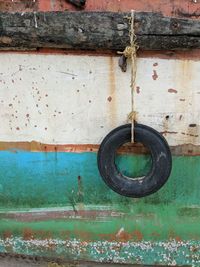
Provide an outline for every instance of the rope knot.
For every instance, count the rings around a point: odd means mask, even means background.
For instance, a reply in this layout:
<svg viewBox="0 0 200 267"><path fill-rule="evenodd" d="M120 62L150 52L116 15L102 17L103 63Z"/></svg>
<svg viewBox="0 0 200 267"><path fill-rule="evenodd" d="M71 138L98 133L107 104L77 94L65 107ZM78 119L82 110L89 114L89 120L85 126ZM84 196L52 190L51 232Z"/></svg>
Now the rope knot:
<svg viewBox="0 0 200 267"><path fill-rule="evenodd" d="M136 111L133 111L129 113L128 116L128 120L132 122L135 122L136 121L137 113Z"/></svg>
<svg viewBox="0 0 200 267"><path fill-rule="evenodd" d="M132 58L132 56L136 56L137 48L136 46L127 46L123 52L119 52L117 53L123 55L127 58Z"/></svg>

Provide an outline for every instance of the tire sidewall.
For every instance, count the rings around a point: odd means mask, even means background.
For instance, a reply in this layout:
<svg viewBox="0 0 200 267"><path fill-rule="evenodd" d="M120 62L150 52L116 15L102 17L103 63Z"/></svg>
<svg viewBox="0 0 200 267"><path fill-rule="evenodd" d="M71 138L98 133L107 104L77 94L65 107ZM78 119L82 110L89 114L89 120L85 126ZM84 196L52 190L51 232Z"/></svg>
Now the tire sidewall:
<svg viewBox="0 0 200 267"><path fill-rule="evenodd" d="M139 124L135 124L134 130L135 142L141 143L148 148L151 154L152 162L152 166L150 172L146 176L142 177L134 177L133 180L119 172L115 163L115 158L118 148L131 140L131 124L126 124L115 129L108 134L104 139L100 146L98 153L98 167L101 175L105 183L113 190L119 194L124 196L138 198L142 197L147 196L156 192L165 184L169 177L171 172L172 165L172 161L170 149L164 137L151 127L145 125Z"/></svg>

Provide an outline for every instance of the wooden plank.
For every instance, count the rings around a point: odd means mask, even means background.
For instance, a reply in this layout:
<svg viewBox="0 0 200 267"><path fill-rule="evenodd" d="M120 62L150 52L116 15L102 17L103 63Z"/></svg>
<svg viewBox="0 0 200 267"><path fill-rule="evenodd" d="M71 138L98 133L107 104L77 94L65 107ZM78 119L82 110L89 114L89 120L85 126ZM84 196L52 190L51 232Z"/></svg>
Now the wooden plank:
<svg viewBox="0 0 200 267"><path fill-rule="evenodd" d="M22 48L38 48L42 47L91 50L122 50L129 42L129 25L126 17L129 13L97 12L31 12L29 13L0 13L0 48ZM136 31L140 48L146 50L185 49L200 48L200 21L188 19L181 19L166 17L156 13L136 12Z"/></svg>

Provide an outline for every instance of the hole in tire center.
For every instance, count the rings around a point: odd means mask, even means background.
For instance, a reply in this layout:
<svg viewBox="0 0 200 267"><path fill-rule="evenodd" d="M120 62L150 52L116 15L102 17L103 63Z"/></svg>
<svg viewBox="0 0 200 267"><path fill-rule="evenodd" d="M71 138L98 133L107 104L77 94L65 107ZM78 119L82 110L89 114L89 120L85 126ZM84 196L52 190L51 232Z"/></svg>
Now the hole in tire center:
<svg viewBox="0 0 200 267"><path fill-rule="evenodd" d="M147 175L150 171L152 166L152 160L150 151L143 144L139 143L131 144L133 143L126 143L117 150L115 158L115 164L120 173L130 178L131 179L137 179L138 177L142 177Z"/></svg>

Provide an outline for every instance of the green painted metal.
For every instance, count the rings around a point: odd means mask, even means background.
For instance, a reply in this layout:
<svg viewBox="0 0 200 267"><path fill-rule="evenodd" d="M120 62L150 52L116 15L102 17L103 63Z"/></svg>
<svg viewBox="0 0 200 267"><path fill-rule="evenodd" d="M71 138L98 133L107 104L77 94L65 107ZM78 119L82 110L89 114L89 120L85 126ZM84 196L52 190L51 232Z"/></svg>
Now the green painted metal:
<svg viewBox="0 0 200 267"><path fill-rule="evenodd" d="M171 239L184 240L200 240L200 229L199 225L200 219L200 209L191 207L192 208L187 208L186 214L184 214L186 209L181 206L176 206L172 205L166 206L162 205L158 206L141 204L136 202L132 202L132 206L127 209L112 207L112 210L116 212L114 215L103 216L98 214L94 217L81 218L75 212L73 216L60 219L52 218L47 218L40 221L34 221L34 216L28 222L15 219L6 218L6 215L1 216L0 231L2 234L9 230L13 235L24 235L24 229L31 229L35 237L40 238L41 232L42 230L43 235L62 238L65 232L65 238L77 238L83 240L103 240L107 238L111 240L115 237L121 228L123 228L128 240L133 241L149 240L152 241L159 241ZM44 212L44 210L40 210L40 212Z"/></svg>
<svg viewBox="0 0 200 267"><path fill-rule="evenodd" d="M120 196L113 192L105 185L100 176L97 168L96 153L36 153L20 151L14 152L2 151L0 154L0 208L4 209L23 208L25 207L30 208L73 205L80 200L80 195L83 194L82 198L85 205L113 205L129 207L134 200ZM180 204L185 207L200 204L199 192L200 162L200 157L178 156L173 156L173 168L172 173L166 185L157 193L139 200L139 203L161 205L176 204ZM128 170L130 174L136 175L145 168L149 168L149 157L142 155L120 155L117 161L119 168Z"/></svg>
<svg viewBox="0 0 200 267"><path fill-rule="evenodd" d="M0 177L0 187L1 191L0 200L0 251L21 253L61 257L72 259L151 264L172 264L200 266L200 205L199 181L200 169L200 157L173 156L173 170L168 182L160 191L151 196L140 199L133 199L120 196L110 190L103 182L98 172L95 153L35 153L20 151L16 153L5 151L0 153L1 170ZM139 175L143 170L148 171L152 159L145 155L119 155L116 160L119 169L129 175ZM54 217L55 210L58 214L71 211L58 218ZM80 252L75 254L76 249ZM40 214L45 215L40 218Z"/></svg>

